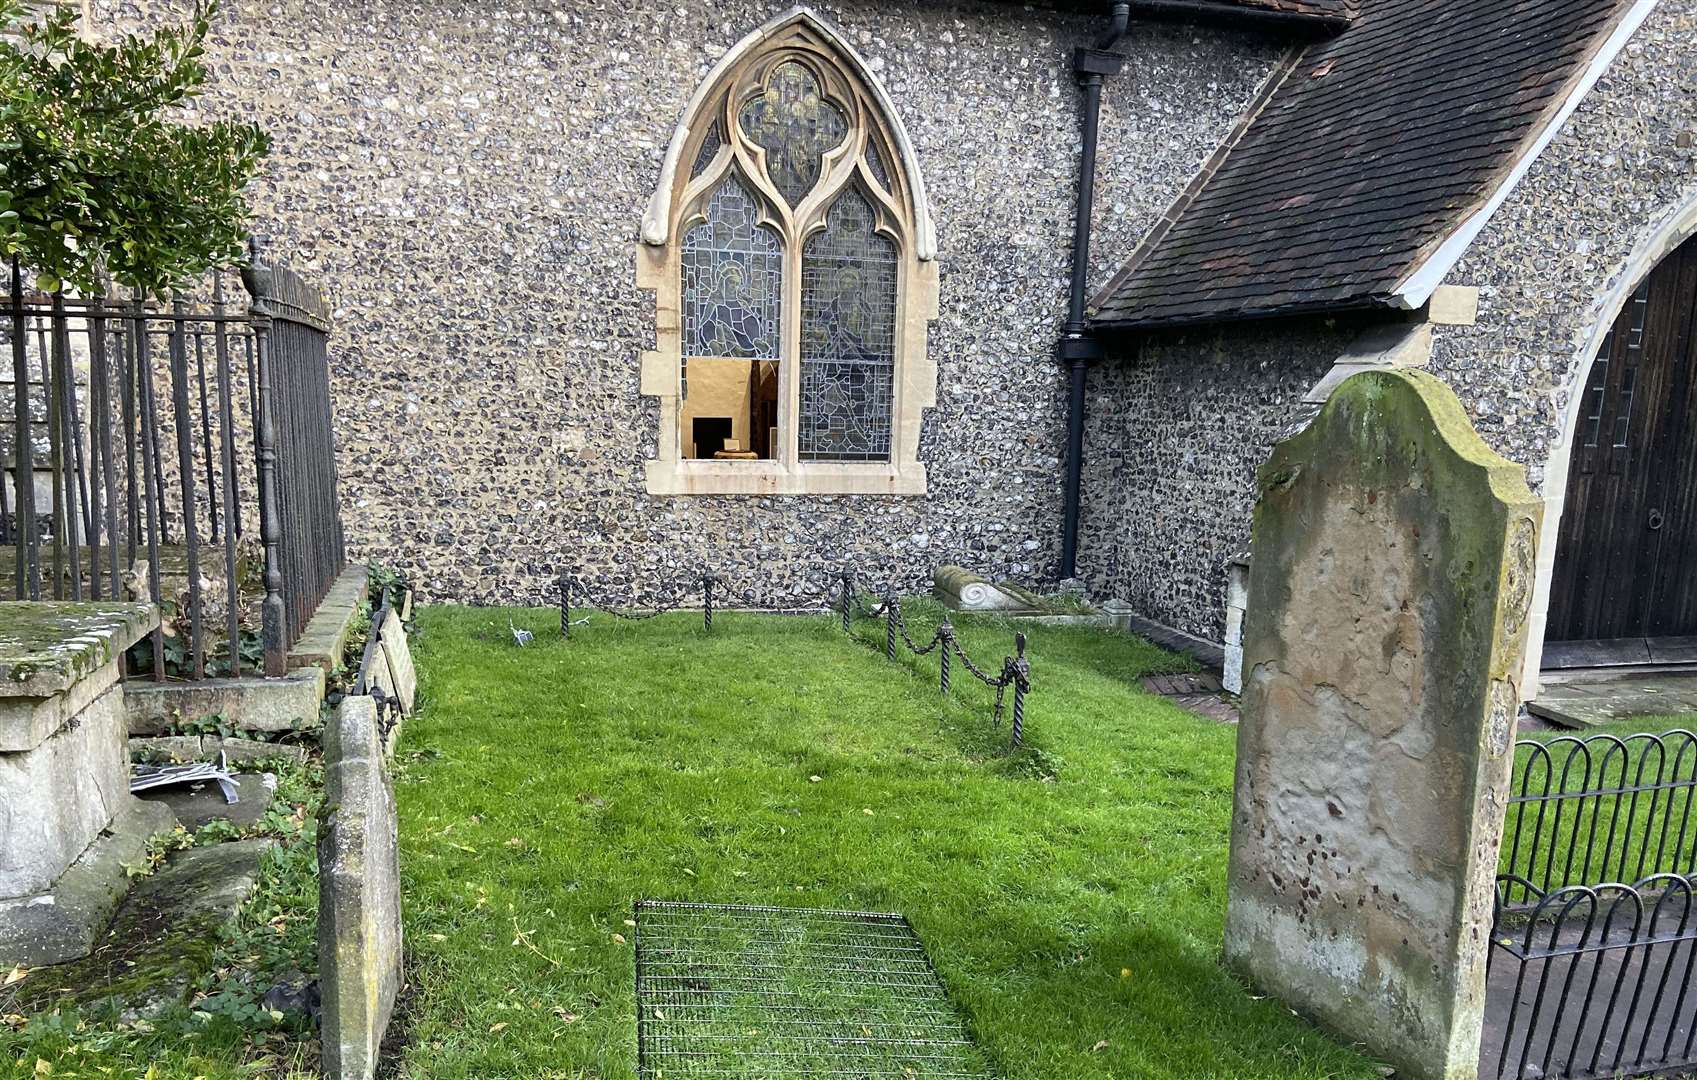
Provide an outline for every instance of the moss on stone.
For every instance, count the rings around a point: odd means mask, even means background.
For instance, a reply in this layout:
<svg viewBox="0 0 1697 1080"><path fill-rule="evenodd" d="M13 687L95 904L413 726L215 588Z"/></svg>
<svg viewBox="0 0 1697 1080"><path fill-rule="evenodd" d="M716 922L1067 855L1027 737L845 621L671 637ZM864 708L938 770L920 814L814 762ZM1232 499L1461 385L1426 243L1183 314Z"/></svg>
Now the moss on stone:
<svg viewBox="0 0 1697 1080"><path fill-rule="evenodd" d="M22 690L23 696L44 696L62 690L111 662L125 648L146 633L157 617L151 605L108 602L17 601L0 604L0 679Z"/></svg>

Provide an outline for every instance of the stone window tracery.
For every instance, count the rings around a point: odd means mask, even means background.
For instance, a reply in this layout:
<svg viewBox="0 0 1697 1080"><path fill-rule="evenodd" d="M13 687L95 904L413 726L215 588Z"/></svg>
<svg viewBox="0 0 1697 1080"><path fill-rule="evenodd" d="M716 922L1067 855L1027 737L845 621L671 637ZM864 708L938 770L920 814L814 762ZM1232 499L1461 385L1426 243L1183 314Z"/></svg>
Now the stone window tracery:
<svg viewBox="0 0 1697 1080"><path fill-rule="evenodd" d="M935 403L936 371L925 351L926 322L936 313L935 245L913 154L883 92L850 47L812 15L802 11L761 29L726 56L697 94L670 147L661 185L645 218L638 281L657 292L656 349L643 357L642 391L661 399L659 457L648 466L648 488L653 493L783 494L840 493L924 494L926 477L917 456L922 411Z"/></svg>

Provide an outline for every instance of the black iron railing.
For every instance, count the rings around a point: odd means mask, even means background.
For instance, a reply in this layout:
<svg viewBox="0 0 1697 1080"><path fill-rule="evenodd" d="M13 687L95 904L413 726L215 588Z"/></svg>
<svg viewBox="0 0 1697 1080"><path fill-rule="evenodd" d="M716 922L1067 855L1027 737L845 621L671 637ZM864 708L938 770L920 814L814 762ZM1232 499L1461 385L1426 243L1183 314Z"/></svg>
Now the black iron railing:
<svg viewBox="0 0 1697 1080"><path fill-rule="evenodd" d="M1513 964L1513 979L1491 984L1501 1039L1495 1063L1497 1077L1586 1078L1636 1076L1680 1069L1697 1063L1697 996L1691 986L1697 952L1697 924L1692 877L1662 873L1629 885L1567 886L1544 895L1509 926L1503 918L1493 933L1492 967ZM1514 888L1536 891L1531 884L1516 878Z"/></svg>
<svg viewBox="0 0 1697 1080"><path fill-rule="evenodd" d="M1678 730L1660 734L1565 736L1542 742L1523 740L1516 746L1516 776L1506 818L1500 871L1508 881L1524 881L1526 885L1512 885L1504 899L1511 908L1535 906L1546 893L1564 886L1636 881L1657 873L1697 874L1697 820L1693 820L1693 798L1697 791L1697 734Z"/></svg>
<svg viewBox="0 0 1697 1080"><path fill-rule="evenodd" d="M341 523L337 512L326 351L328 313L321 299L289 271L262 265L254 251L255 268L242 272L251 302L232 304L228 275L222 272L170 302L30 294L17 264L11 267L9 311L0 328L11 354L11 423L0 427L0 455L7 471L0 506L0 552L16 599L140 599L160 605L164 623L139 655L139 666L156 679L285 672L287 651L343 564Z"/></svg>
<svg viewBox="0 0 1697 1080"><path fill-rule="evenodd" d="M626 621L641 621L681 609L700 607L705 632L713 632L715 612L730 602L743 611L774 613L833 613L839 617L844 634L853 634L855 618L872 618L884 621L884 654L892 662L899 658L898 643L917 657L937 653L940 693L950 694L953 680L952 660L958 659L969 675L995 691L993 722L999 726L1011 688L1011 748L1017 749L1024 744L1026 699L1031 689L1031 670L1025 633L1016 633L1014 654L1005 657L1000 671L993 675L965 652L946 614L926 645L919 645L912 636L902 612L900 599L893 587L881 590L883 598L875 607L865 604L854 570L844 569L826 586L790 596L801 598L797 606L775 608L760 604L751 597L737 594L720 575L705 571L694 578L698 588L681 592L653 607L618 606L594 599L576 575L562 572L557 579L562 637L570 641L576 609L596 609Z"/></svg>
<svg viewBox="0 0 1697 1080"><path fill-rule="evenodd" d="M1492 934L1484 1068L1504 1080L1528 1076L1582 1078L1642 1075L1697 1066L1697 993L1691 990L1697 946L1692 798L1697 786L1697 735L1683 730L1658 734L1573 736L1517 743L1516 778L1506 820Z"/></svg>

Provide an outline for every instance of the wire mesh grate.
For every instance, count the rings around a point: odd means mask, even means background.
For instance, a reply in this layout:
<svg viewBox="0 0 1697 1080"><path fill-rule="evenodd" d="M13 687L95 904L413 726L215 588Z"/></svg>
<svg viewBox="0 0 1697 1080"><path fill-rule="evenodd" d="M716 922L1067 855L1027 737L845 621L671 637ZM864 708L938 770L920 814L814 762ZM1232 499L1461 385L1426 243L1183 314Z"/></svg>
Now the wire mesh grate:
<svg viewBox="0 0 1697 1080"><path fill-rule="evenodd" d="M819 910L641 901L636 906L636 972L640 1076L645 1080L835 1077L872 1078L987 1078L992 1075L941 984L916 933L902 915Z"/></svg>

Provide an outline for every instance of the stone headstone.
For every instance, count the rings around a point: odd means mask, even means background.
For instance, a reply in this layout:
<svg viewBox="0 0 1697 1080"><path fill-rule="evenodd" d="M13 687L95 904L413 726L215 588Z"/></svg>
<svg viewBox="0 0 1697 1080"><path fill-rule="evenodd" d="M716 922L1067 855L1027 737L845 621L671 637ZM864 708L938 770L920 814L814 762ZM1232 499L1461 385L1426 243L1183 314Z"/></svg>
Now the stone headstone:
<svg viewBox="0 0 1697 1080"><path fill-rule="evenodd" d="M369 696L345 696L326 729L324 752L327 814L319 832L320 904L318 943L322 1004L323 1072L330 1080L368 1080L375 1075L381 1043L400 988L402 936L396 812L375 703Z"/></svg>
<svg viewBox="0 0 1697 1080"><path fill-rule="evenodd" d="M399 700L404 714L412 715L416 698L418 681L403 623L392 607L380 628L380 637L388 665L392 690Z"/></svg>
<svg viewBox="0 0 1697 1080"><path fill-rule="evenodd" d="M1243 714L1239 733L1224 959L1258 986L1415 1080L1473 1078L1477 1069L1495 872L1512 766L1511 751L1540 509L1517 466L1494 454L1475 434L1457 398L1440 380L1421 372L1375 370L1344 381L1309 428L1279 445L1261 471L1243 649Z"/></svg>

